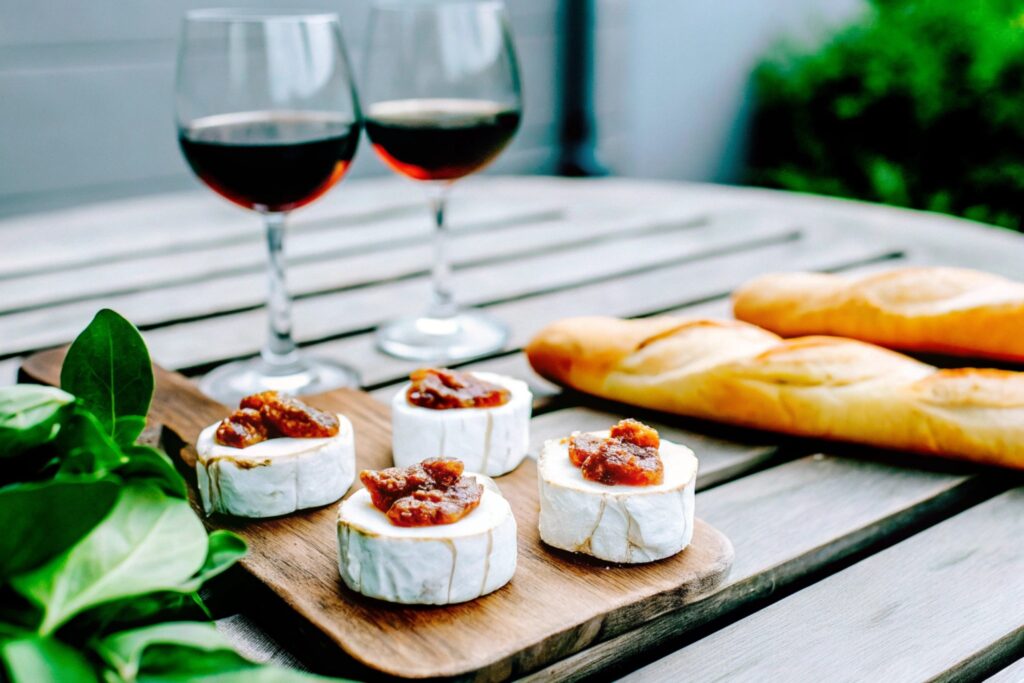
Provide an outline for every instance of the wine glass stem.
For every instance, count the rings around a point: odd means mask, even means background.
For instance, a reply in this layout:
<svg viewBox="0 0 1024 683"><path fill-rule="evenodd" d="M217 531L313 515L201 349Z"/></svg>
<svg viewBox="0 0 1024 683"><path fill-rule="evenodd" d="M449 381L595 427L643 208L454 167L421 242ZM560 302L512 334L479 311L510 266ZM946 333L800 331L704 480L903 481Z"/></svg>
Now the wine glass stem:
<svg viewBox="0 0 1024 683"><path fill-rule="evenodd" d="M448 252L448 231L445 216L449 185L445 183L431 188L430 203L435 222L433 241L434 252L432 273L433 301L428 315L432 318L449 318L455 315L457 310L451 287L451 268Z"/></svg>
<svg viewBox="0 0 1024 683"><path fill-rule="evenodd" d="M299 357L297 348L292 336L292 303L286 287L284 252L284 244L286 213L264 213L268 251L268 299L267 303L268 325L268 340L260 355L272 371L283 373L298 369Z"/></svg>

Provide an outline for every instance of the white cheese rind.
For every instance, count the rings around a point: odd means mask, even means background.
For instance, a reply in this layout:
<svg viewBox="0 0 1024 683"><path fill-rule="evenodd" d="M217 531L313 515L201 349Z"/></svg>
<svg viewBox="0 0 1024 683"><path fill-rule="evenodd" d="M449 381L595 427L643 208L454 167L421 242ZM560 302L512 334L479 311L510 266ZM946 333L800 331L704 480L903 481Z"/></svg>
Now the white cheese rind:
<svg viewBox="0 0 1024 683"><path fill-rule="evenodd" d="M664 482L655 486L611 486L585 479L568 458L568 443L566 439L546 441L538 462L540 497L539 527L541 539L551 546L572 552L584 553L609 562L638 563L655 561L678 553L689 544L693 533L697 460L690 449L662 439L659 451L664 465ZM608 432L595 433L605 438Z"/></svg>
<svg viewBox="0 0 1024 683"><path fill-rule="evenodd" d="M374 507L366 489L357 491L339 505L338 529L340 574L347 587L366 596L395 603L441 605L468 601L494 591L508 583L515 571L517 554L516 524L509 505L489 478L474 474L485 486L480 505L465 517L454 524L419 527L400 527L391 524L384 513Z"/></svg>
<svg viewBox="0 0 1024 683"><path fill-rule="evenodd" d="M335 437L317 439L275 438L241 449L220 445L215 442L216 423L204 429L197 440L196 474L201 501L207 515L217 512L251 518L279 516L301 509L321 506L337 501L349 490L355 478L354 430L346 416L338 415L339 432Z"/></svg>
<svg viewBox="0 0 1024 683"><path fill-rule="evenodd" d="M532 409L532 394L525 382L493 373L474 372L481 379L502 386L511 392L510 402L498 407L435 410L410 404L406 397L408 383L396 394L392 402L392 447L395 466L408 467L429 458L443 457L460 459L467 470L493 476L499 476L514 470L523 460L529 449L529 425Z"/></svg>

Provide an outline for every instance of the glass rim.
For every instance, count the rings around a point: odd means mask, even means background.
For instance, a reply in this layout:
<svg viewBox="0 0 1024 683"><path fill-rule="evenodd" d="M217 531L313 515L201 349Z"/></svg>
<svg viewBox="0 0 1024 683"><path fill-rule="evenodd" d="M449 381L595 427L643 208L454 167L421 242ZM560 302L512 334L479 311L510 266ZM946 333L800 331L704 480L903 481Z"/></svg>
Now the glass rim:
<svg viewBox="0 0 1024 683"><path fill-rule="evenodd" d="M335 12L323 10L268 9L220 7L188 10L184 15L184 20L188 22L223 22L227 23L262 22L340 22L339 15Z"/></svg>

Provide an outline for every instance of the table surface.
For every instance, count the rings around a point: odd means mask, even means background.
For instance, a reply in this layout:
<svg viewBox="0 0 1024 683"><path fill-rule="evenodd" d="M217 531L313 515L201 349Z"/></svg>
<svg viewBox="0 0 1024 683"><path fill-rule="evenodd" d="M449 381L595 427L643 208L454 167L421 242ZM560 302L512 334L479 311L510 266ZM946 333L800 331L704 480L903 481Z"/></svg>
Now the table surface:
<svg viewBox="0 0 1024 683"><path fill-rule="evenodd" d="M1024 680L1024 490L1017 475L896 454L775 437L661 414L648 418L668 438L689 443L701 458L697 513L732 538L737 562L725 584L706 599L607 640L598 631L582 652L524 677L537 680L627 677L646 680L751 681L784 680ZM612 179L531 178L478 178L456 187L451 208L455 289L466 304L481 305L510 324L512 335L505 351L466 365L525 378L536 392L533 443L577 429L598 428L636 410L564 394L532 373L520 349L541 326L563 316L589 314L636 316L670 313L729 316L729 291L760 272L795 269L858 272L925 263L974 267L1019 278L1024 271L1024 237L953 218L838 200L744 188ZM0 376L10 383L24 354L69 341L101 306L114 308L141 326L156 362L197 376L221 362L254 354L263 340L264 247L256 218L201 192L134 199L0 221ZM384 356L373 349L373 326L398 314L419 312L429 300L430 221L419 188L390 179L349 182L295 216L287 248L297 337L310 352L350 362L361 370L364 387L385 401L415 364ZM272 624L258 624L245 613L244 601L216 601L220 627L242 651L257 659L324 671L325 662L299 662L275 642Z"/></svg>

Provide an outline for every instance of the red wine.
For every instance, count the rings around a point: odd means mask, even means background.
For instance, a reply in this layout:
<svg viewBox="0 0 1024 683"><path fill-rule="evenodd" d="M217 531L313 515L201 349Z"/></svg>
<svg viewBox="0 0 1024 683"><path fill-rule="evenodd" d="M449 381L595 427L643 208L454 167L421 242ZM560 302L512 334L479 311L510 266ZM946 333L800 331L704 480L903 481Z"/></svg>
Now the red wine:
<svg viewBox="0 0 1024 683"><path fill-rule="evenodd" d="M266 212L288 211L312 202L339 181L346 171L355 153L360 131L359 125L329 112L268 112L232 113L201 118L179 131L179 142L185 158L198 177L219 194L241 206Z"/></svg>
<svg viewBox="0 0 1024 683"><path fill-rule="evenodd" d="M379 102L371 106L366 116L366 128L375 149L387 164L400 173L418 180L454 180L478 170L493 160L512 138L519 124L520 114L518 109L490 101L450 99L411 99Z"/></svg>

